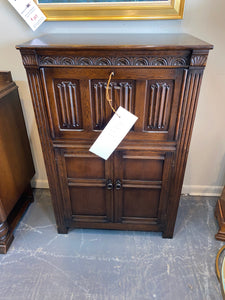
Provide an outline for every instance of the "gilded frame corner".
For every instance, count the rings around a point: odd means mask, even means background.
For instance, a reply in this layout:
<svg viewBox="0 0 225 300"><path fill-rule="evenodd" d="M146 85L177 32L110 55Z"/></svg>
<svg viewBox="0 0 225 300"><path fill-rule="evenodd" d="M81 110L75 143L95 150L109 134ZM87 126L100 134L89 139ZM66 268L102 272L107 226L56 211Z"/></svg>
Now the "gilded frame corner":
<svg viewBox="0 0 225 300"><path fill-rule="evenodd" d="M97 2L89 3L64 3L58 4L51 3L45 4L41 4L36 0L35 0L37 4L42 11L46 16L48 21L71 21L75 20L79 21L84 20L136 20L163 19L183 19L184 4L185 0L176 0L154 1L154 3L149 1L139 2L137 0L134 2L107 2L101 3Z"/></svg>

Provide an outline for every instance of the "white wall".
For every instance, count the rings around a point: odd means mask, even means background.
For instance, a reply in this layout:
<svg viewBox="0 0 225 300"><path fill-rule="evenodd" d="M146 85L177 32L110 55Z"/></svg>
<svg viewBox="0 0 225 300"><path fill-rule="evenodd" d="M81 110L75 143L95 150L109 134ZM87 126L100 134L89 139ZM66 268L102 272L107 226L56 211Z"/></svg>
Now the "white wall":
<svg viewBox="0 0 225 300"><path fill-rule="evenodd" d="M135 32L146 33L174 33L183 32L191 34L210 43L214 44L215 48L210 53L202 85L197 113L186 171L183 192L195 194L220 194L222 187L225 182L225 91L224 87L225 83L225 61L224 57L225 47L225 37L224 33L225 23L225 19L223 14L225 10L225 0L219 0L215 1L209 0L186 0L184 16L184 20L144 21L98 21L76 22L45 22L34 34L29 28L8 2L4 0L0 0L0 70L10 70L14 79L19 87L19 91L21 99L36 169L35 183L40 187L47 187L47 182L43 158L28 87L25 71L22 64L19 52L15 49L15 45L45 33L108 33L131 33Z"/></svg>

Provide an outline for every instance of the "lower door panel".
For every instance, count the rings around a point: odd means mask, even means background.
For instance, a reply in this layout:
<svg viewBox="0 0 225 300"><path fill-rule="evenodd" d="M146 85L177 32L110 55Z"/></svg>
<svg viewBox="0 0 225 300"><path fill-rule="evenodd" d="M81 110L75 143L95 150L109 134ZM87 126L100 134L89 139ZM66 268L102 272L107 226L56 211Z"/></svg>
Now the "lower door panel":
<svg viewBox="0 0 225 300"><path fill-rule="evenodd" d="M173 155L173 152L156 152L141 150L125 150L117 151L106 161L89 152L87 148L79 149L55 149L62 199L65 208L64 215L68 227L92 228L113 229L162 231L163 227L166 210L168 203L169 185Z"/></svg>
<svg viewBox="0 0 225 300"><path fill-rule="evenodd" d="M168 203L169 190L168 190L171 173L171 161L173 156L171 152L157 152L137 150L124 150L116 152L114 162L115 182L120 182L114 192L115 205L116 209L115 214L115 221L120 223L145 225L158 224L160 227L163 226L163 221Z"/></svg>
<svg viewBox="0 0 225 300"><path fill-rule="evenodd" d="M111 160L105 161L91 153L86 149L61 149L56 151L58 169L61 185L62 195L65 205L65 214L71 223L76 222L103 223L113 221L113 202L112 195L113 197L112 189L108 189L107 186L108 181L107 179L111 177Z"/></svg>

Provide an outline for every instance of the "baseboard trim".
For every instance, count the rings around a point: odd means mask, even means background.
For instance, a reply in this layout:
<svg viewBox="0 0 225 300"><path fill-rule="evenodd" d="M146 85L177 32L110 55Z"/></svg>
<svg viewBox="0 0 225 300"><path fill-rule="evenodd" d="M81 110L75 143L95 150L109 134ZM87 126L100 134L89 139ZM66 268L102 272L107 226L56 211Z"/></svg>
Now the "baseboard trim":
<svg viewBox="0 0 225 300"><path fill-rule="evenodd" d="M195 196L197 195L202 196L220 196L222 192L223 186L216 186L198 185L183 185L182 192L182 194L189 194Z"/></svg>
<svg viewBox="0 0 225 300"><path fill-rule="evenodd" d="M182 192L182 194L186 194L204 196L220 196L222 192L223 186L216 186L198 185L183 185ZM49 180L33 179L31 183L32 187L35 188L40 188L46 189L44 188L49 188L48 181Z"/></svg>
<svg viewBox="0 0 225 300"><path fill-rule="evenodd" d="M49 188L48 180L47 179L45 180L37 179L33 179L31 182L31 184L32 188L36 188L45 189Z"/></svg>

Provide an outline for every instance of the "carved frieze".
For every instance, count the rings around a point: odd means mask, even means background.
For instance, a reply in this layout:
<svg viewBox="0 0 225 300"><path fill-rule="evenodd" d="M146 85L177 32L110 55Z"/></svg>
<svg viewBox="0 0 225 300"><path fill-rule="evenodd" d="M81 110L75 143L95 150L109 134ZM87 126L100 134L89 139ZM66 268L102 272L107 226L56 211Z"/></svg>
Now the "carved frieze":
<svg viewBox="0 0 225 300"><path fill-rule="evenodd" d="M88 66L184 66L188 65L189 59L187 56L128 56L108 56L104 57L92 56L88 57L74 56L45 56L41 55L39 58L40 65L65 65Z"/></svg>

